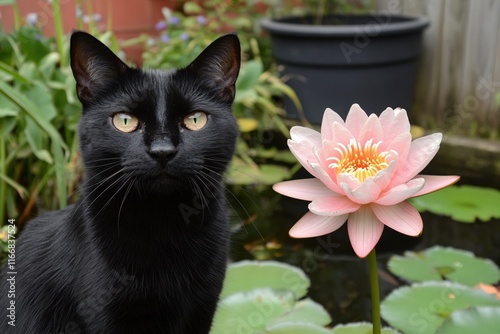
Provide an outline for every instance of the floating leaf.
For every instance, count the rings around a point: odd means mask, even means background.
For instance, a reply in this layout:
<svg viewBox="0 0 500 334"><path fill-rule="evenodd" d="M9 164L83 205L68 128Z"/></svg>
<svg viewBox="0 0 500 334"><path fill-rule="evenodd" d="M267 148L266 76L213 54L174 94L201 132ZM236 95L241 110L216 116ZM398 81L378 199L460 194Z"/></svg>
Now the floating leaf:
<svg viewBox="0 0 500 334"><path fill-rule="evenodd" d="M500 300L496 299L494 295L489 295L480 290L473 289L457 283L445 282L426 282L424 283L418 283L397 289L390 293L388 297L381 303L381 313L384 319L393 327L400 330L406 334L427 334L436 333L436 331L451 315L455 311L477 306L491 306L500 307Z"/></svg>
<svg viewBox="0 0 500 334"><path fill-rule="evenodd" d="M461 310L453 312L450 318L445 321L436 333L439 334L467 334L476 333L480 334L487 333L500 333L500 307L475 307L469 309Z"/></svg>
<svg viewBox="0 0 500 334"><path fill-rule="evenodd" d="M345 325L341 324L334 327L331 333L336 334L373 334L373 326L371 323L363 322L357 323L350 323ZM391 328L386 327L381 330L381 334L399 334L399 332Z"/></svg>
<svg viewBox="0 0 500 334"><path fill-rule="evenodd" d="M274 322L279 323L301 322L323 326L327 325L331 322L331 318L327 311L324 308L324 307L310 299L305 299L298 302L291 311L282 316Z"/></svg>
<svg viewBox="0 0 500 334"><path fill-rule="evenodd" d="M273 261L267 261L263 262L257 261L240 261L229 266L227 272L223 290L221 294L221 299L235 292L248 291L257 288L262 288L266 287L276 289L286 289L292 291L295 295L296 299L299 299L305 295L310 285L310 281L303 271L290 265L284 263Z"/></svg>
<svg viewBox="0 0 500 334"><path fill-rule="evenodd" d="M264 333L267 334L331 334L331 332L323 327L316 325L308 323L294 322L286 322L284 323L280 323L267 327Z"/></svg>
<svg viewBox="0 0 500 334"><path fill-rule="evenodd" d="M295 302L295 297L293 292L289 290L276 290L266 288L234 293L220 301L214 319L210 334L254 333L264 329L269 322L274 319L291 310Z"/></svg>
<svg viewBox="0 0 500 334"><path fill-rule="evenodd" d="M404 256L394 256L389 260L388 265L389 270L394 274L408 280L417 282L429 280L439 280L446 279L460 283L472 287L482 282L491 284L500 281L500 269L490 260L477 258L471 252L449 248L445 248L438 246L419 252L405 252Z"/></svg>
<svg viewBox="0 0 500 334"><path fill-rule="evenodd" d="M455 220L460 222L471 223L478 219L482 221L488 221L494 218L500 218L500 191L490 188L462 185L464 186L451 186L429 194L411 199L411 203L420 211L429 211L433 213L448 216Z"/></svg>

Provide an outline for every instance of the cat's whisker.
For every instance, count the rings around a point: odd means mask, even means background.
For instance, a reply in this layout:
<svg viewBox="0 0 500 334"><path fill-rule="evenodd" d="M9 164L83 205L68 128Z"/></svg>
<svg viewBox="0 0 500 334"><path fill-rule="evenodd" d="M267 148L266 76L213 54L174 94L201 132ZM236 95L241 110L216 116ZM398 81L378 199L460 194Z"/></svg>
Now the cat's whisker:
<svg viewBox="0 0 500 334"><path fill-rule="evenodd" d="M117 222L117 230L119 236L119 229L121 213L123 206L130 191L135 183L135 181L130 178L129 179L129 184L126 190L123 198L119 208ZM133 181L130 181L131 179Z"/></svg>
<svg viewBox="0 0 500 334"><path fill-rule="evenodd" d="M200 187L192 178L188 178L189 183L193 186L193 188L195 191L195 196L200 198L201 201L202 219L201 221L205 221L204 220L205 207L208 206L208 201L204 195ZM195 177L203 183L203 182L198 175L195 175Z"/></svg>
<svg viewBox="0 0 500 334"><path fill-rule="evenodd" d="M95 215L95 217L98 217L101 212L110 204L113 199L127 184L127 182L123 182L123 183L114 193L101 208ZM121 180L127 179L127 175L123 174L121 176L110 185L98 196L94 200L91 204L95 201L104 193L118 182L123 181Z"/></svg>
<svg viewBox="0 0 500 334"><path fill-rule="evenodd" d="M115 167L119 167L119 163L118 162L114 162L112 165L110 162L110 166L98 172L91 177L86 179L87 182L90 181L112 169ZM81 193L81 189L83 188L84 184L82 184L76 188L75 189L74 191L69 194L69 196L71 196L76 193Z"/></svg>
<svg viewBox="0 0 500 334"><path fill-rule="evenodd" d="M104 179L99 182L95 185L93 190L88 194L87 194L85 198L80 201L78 205L73 212L71 219L72 218L73 218L75 213L79 211L78 210L82 205L82 204L86 202L88 198L104 184L109 180L119 174L124 170L122 169L121 169L116 172L108 176ZM90 203L90 206L110 187L108 186L107 188ZM115 181L111 184L113 185L116 181Z"/></svg>
<svg viewBox="0 0 500 334"><path fill-rule="evenodd" d="M228 186L224 186L224 188L231 196L231 197L235 199L238 204L244 211L245 215L249 218L250 218L250 214L247 210L243 204L233 192L229 190ZM232 211L236 214L241 225L247 232L246 227L243 223L243 220L236 209L230 202L226 200L227 204L231 207ZM206 181L210 183L213 182L218 182L218 180L214 179L214 177L204 171L201 171L201 174L204 176ZM252 222L253 225L262 240L265 240L263 236L260 232L256 225ZM215 174L219 175L219 173L215 173ZM209 178L213 180L209 180L209 179Z"/></svg>

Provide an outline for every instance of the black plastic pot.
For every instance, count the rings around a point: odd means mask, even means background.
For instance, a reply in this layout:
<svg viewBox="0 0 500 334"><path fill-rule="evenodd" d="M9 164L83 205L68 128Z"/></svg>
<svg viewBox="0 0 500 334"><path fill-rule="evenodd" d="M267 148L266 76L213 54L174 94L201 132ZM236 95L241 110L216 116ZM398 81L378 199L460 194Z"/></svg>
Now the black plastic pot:
<svg viewBox="0 0 500 334"><path fill-rule="evenodd" d="M364 15L360 16L331 16L329 25L311 25L312 17L290 17L278 20L264 19L261 24L271 35L272 53L276 60L283 68L282 75L290 79L286 82L295 90L302 105L305 117L313 124L320 124L325 108L329 107L344 117L353 103L359 103L366 112L378 114L387 107L401 107L408 110L412 104L417 66L417 60L421 52L423 30L430 24L427 18L389 15ZM290 100L285 100L285 109L291 118L300 118L300 113Z"/></svg>

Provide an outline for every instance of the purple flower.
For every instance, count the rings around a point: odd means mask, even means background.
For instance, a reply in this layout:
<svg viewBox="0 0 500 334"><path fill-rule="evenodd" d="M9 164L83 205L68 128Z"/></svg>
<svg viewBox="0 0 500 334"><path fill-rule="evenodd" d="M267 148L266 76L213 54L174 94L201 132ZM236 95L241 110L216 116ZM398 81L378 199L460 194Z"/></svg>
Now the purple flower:
<svg viewBox="0 0 500 334"><path fill-rule="evenodd" d="M160 38L160 40L164 43L169 43L170 41L170 37L166 34L162 34Z"/></svg>
<svg viewBox="0 0 500 334"><path fill-rule="evenodd" d="M163 30L167 27L167 23L164 21L160 21L155 24L155 30L159 31Z"/></svg>
<svg viewBox="0 0 500 334"><path fill-rule="evenodd" d="M178 17L174 16L173 15L170 19L169 23L173 25L177 25L180 21L180 19Z"/></svg>
<svg viewBox="0 0 500 334"><path fill-rule="evenodd" d="M197 22L202 25L205 25L207 21L206 17L202 15L199 15L197 18Z"/></svg>
<svg viewBox="0 0 500 334"><path fill-rule="evenodd" d="M189 35L187 33L183 33L180 35L180 39L184 41L187 41L189 39Z"/></svg>

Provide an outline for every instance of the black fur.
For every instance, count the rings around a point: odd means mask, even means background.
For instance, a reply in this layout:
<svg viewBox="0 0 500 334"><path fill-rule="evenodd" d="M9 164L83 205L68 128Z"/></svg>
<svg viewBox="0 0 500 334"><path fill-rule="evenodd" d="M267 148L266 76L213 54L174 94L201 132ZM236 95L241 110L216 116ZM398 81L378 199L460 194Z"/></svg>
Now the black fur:
<svg viewBox="0 0 500 334"><path fill-rule="evenodd" d="M81 333L119 334L134 333L208 333L224 278L229 238L221 177L234 151L238 128L230 110L240 63L239 41L235 35L223 36L213 43L191 64L183 69L171 71L130 69L105 46L92 36L82 32L75 32L71 39L71 64L77 83L77 92L84 108L79 126L80 146L86 173L79 201L63 210L48 212L29 222L16 245L15 327L8 325L8 289L6 269L1 280L0 303L2 311L0 319L0 333L40 334ZM125 112L135 115L140 121L139 129L130 133L121 133L112 125L111 118L116 112ZM188 113L201 110L209 114L207 126L198 131L187 130L181 122ZM161 148L159 155L153 152L152 146Z"/></svg>

